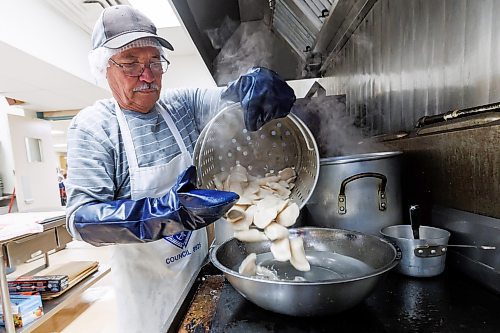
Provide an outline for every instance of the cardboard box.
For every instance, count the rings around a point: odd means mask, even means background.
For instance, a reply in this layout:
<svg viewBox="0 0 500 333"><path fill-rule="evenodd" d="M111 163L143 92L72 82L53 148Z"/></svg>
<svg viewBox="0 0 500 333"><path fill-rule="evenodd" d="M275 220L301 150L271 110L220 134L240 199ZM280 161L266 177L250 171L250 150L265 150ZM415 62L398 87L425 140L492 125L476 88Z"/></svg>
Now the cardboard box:
<svg viewBox="0 0 500 333"><path fill-rule="evenodd" d="M46 274L57 275L67 275L69 280L68 287L63 290L59 292L41 292L42 300L49 300L60 296L74 286L90 275L97 271L99 267L99 263L94 261L72 261L59 266L55 266Z"/></svg>
<svg viewBox="0 0 500 333"><path fill-rule="evenodd" d="M14 324L16 328L25 326L29 324L35 320L43 315L43 310L41 296L38 294L12 294L10 297L11 303L11 307L14 320ZM0 305L0 325L4 326L4 319L3 310Z"/></svg>
<svg viewBox="0 0 500 333"><path fill-rule="evenodd" d="M67 275L48 275L44 276L21 276L16 279L12 281L8 281L9 291L12 292L28 292L32 291L39 292L60 292L68 287L69 280Z"/></svg>

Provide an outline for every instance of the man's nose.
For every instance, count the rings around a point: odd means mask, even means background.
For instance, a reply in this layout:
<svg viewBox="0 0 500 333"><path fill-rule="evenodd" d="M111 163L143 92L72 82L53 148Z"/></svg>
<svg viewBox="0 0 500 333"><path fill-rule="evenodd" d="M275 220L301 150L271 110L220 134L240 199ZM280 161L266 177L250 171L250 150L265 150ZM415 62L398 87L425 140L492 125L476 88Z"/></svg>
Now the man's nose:
<svg viewBox="0 0 500 333"><path fill-rule="evenodd" d="M155 80L155 76L154 75L149 67L150 66L145 66L145 67L140 77L140 80L144 81L148 83L150 83L154 81Z"/></svg>

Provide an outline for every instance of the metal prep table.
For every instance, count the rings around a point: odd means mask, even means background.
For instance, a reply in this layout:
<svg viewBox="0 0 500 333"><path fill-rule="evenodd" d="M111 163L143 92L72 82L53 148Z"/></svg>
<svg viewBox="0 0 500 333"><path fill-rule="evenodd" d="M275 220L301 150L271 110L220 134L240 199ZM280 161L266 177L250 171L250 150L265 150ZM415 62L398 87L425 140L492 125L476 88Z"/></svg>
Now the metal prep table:
<svg viewBox="0 0 500 333"><path fill-rule="evenodd" d="M63 215L58 217L47 219L42 222L44 232L32 234L27 234L9 239L0 241L1 248L0 255L0 289L2 297L2 304L5 321L5 327L0 327L0 333L5 332L9 333L18 332L31 332L55 314L73 299L98 281L110 271L110 267L99 267L98 271L86 278L75 286L59 297L52 300L43 301L43 305L44 315L28 325L15 329L12 314L7 279L7 268L22 264L29 260L43 260L42 265L24 274L31 275L49 266L49 254L62 249L73 239L66 229L65 222L65 216Z"/></svg>

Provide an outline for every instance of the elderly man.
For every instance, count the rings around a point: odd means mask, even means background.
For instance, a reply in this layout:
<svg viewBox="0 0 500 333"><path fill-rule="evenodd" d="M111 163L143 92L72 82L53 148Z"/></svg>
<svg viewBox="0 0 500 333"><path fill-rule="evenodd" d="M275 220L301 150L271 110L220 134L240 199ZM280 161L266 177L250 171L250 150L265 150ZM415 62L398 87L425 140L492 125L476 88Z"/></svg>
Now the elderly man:
<svg viewBox="0 0 500 333"><path fill-rule="evenodd" d="M68 154L67 207L68 225L74 237L95 245L117 244L112 266L116 295L119 306L119 332L165 332L170 325L177 308L184 298L207 254L207 235L204 227L221 217L238 199L236 193L196 189L195 180L196 176L191 156L195 142L204 124L228 102L241 102L244 112L245 125L249 131L256 130L269 120L287 115L295 100L293 90L273 72L264 68L255 68L225 88L205 89L186 89L161 92L161 80L169 65L165 49L174 50L169 42L157 34L154 24L144 15L130 6L115 6L105 9L96 23L92 36L93 49L88 57L96 78L106 79L114 98L99 101L81 111L73 120L68 133Z"/></svg>

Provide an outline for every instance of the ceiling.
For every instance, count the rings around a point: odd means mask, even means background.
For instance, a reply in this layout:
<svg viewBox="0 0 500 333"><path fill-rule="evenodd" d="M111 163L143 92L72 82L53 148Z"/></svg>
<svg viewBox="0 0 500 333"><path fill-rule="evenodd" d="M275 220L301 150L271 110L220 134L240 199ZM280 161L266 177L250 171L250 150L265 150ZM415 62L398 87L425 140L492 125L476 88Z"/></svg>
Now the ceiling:
<svg viewBox="0 0 500 333"><path fill-rule="evenodd" d="M109 95L107 91L91 83L22 51L0 41L0 52L2 55L2 62L0 62L0 94L18 100L24 101L27 103L22 105L24 109L34 111L51 111L79 109L89 104L89 99L94 99L103 98Z"/></svg>
<svg viewBox="0 0 500 333"><path fill-rule="evenodd" d="M78 110L91 104L98 99L107 98L110 94L108 90L98 86L89 80L70 73L57 66L53 65L0 40L0 53L2 57L0 64L0 95L26 102L20 105L26 110L40 112ZM169 55L173 58L196 54L196 48L182 26L158 29L158 34L169 40L176 50ZM96 21L100 12L96 7L95 0L93 5L84 12L76 14L67 10L58 10L62 16L66 17L69 24L77 25L88 33L90 41L89 25ZM69 3L74 0L50 0L51 4L58 3ZM76 4L82 1L75 0Z"/></svg>
<svg viewBox="0 0 500 333"><path fill-rule="evenodd" d="M0 64L0 95L27 102L22 105L24 109L38 112L49 111L63 111L80 109L91 104L96 100L111 96L108 91L84 79L74 75L64 70L0 41L0 53L2 57ZM158 33L168 39L176 50L171 54L172 58L195 54L195 48L182 27L161 28ZM19 66L14 64L24 64Z"/></svg>
<svg viewBox="0 0 500 333"><path fill-rule="evenodd" d="M16 105L27 111L44 112L46 119L59 120L51 122L53 132L54 150L60 153L65 153L66 129L70 122L69 119L81 109L93 103L99 99L111 97L110 92L88 80L73 74L57 66L44 61L37 57L0 40L0 53L3 59L0 63L0 96L8 97L16 100ZM175 66L183 66L176 63L175 59L197 54L196 48L182 26L159 28L157 33L171 42L175 49L169 56L172 61L172 71ZM77 25L87 33L90 41L89 24L93 24L100 12L93 8L80 17L72 16L61 10L61 15L65 16L70 24ZM167 74L163 79L167 80L170 87L175 79ZM82 26L82 22L87 25L86 29ZM184 64L187 62L176 61Z"/></svg>

